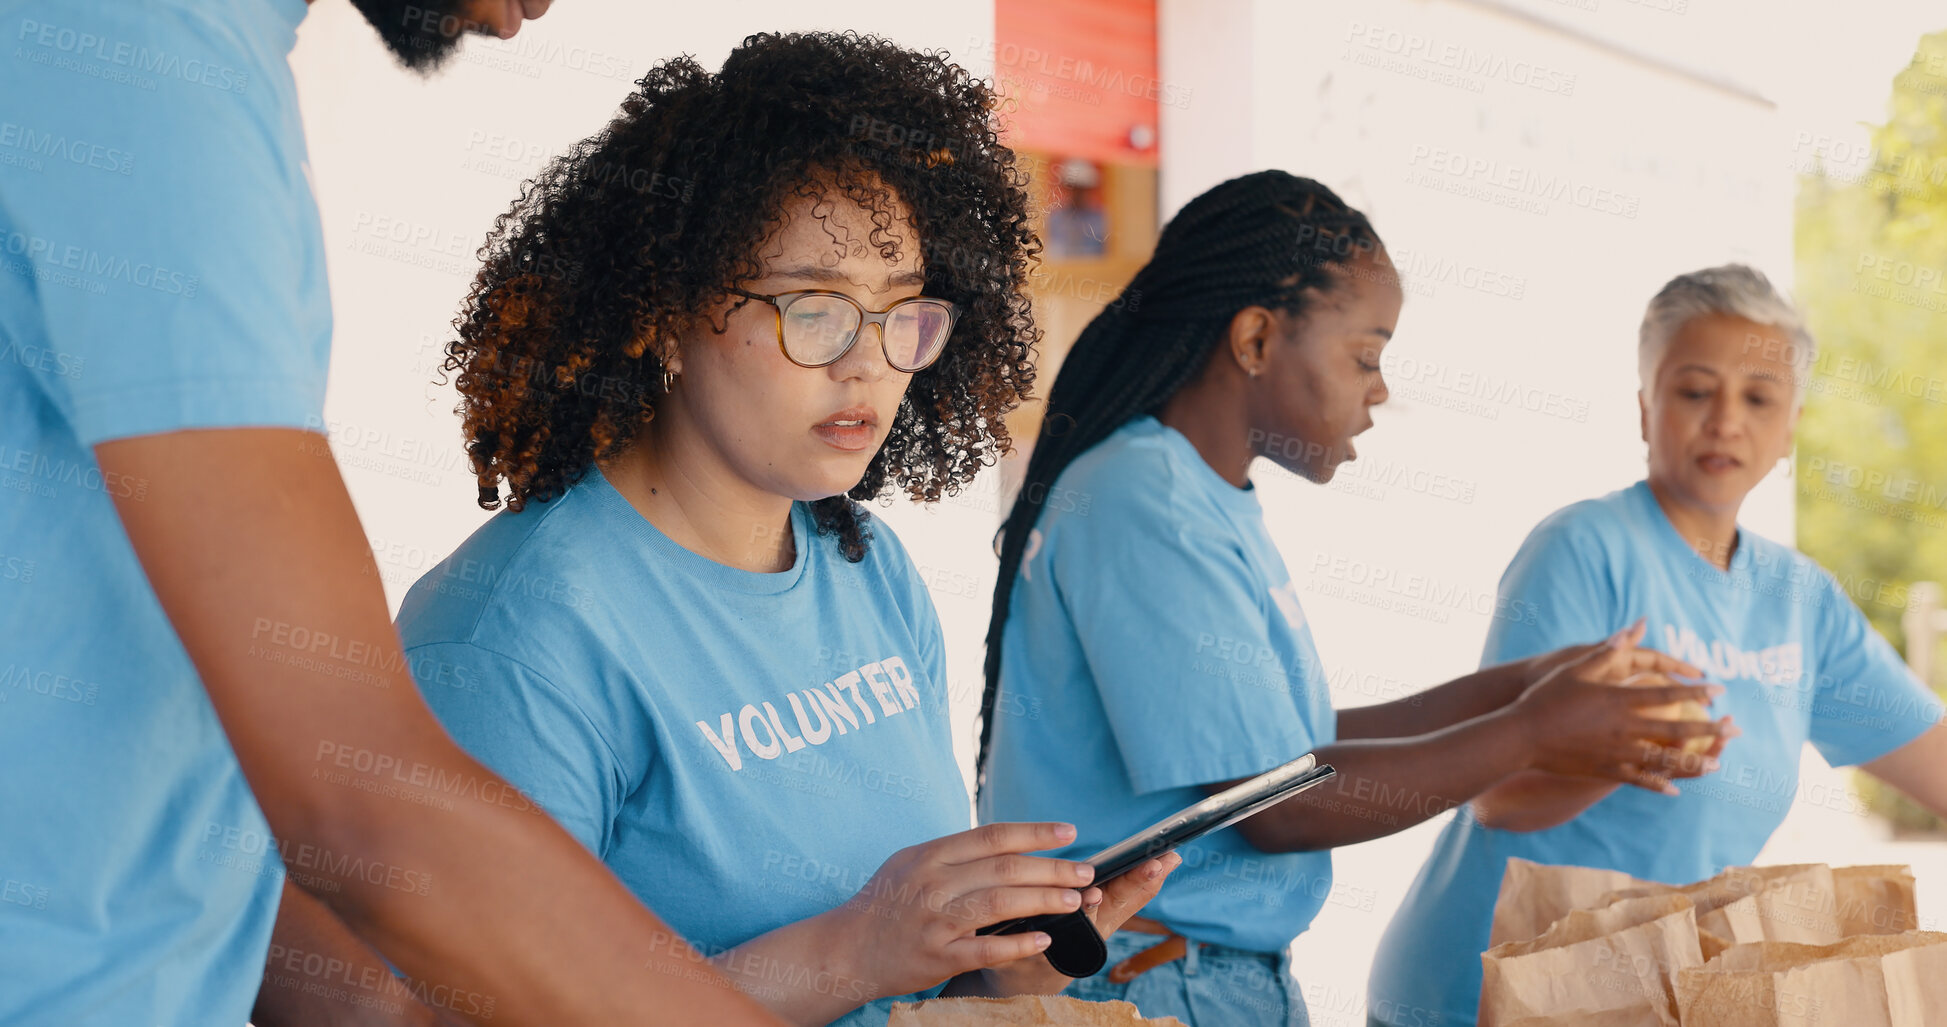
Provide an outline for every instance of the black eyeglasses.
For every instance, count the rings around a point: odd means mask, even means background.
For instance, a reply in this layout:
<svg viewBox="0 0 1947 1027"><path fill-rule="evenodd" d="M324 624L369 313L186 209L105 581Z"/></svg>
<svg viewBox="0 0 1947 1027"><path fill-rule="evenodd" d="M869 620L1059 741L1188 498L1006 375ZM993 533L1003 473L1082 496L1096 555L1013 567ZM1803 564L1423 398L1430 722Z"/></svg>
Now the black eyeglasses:
<svg viewBox="0 0 1947 1027"><path fill-rule="evenodd" d="M827 367L842 358L859 338L865 325L878 323L886 362L899 371L912 373L931 365L942 353L960 311L959 305L940 299L921 296L901 300L881 311L869 311L846 294L820 290L797 291L770 295L732 288L731 293L766 302L777 309L779 349L794 363L809 368Z"/></svg>

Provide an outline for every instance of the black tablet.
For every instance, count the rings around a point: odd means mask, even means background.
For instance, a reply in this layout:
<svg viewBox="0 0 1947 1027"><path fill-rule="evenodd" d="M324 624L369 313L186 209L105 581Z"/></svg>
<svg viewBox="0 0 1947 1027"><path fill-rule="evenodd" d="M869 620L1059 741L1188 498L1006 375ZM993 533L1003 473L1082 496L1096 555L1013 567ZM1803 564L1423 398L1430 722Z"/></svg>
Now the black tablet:
<svg viewBox="0 0 1947 1027"><path fill-rule="evenodd" d="M1318 765L1313 754L1308 754L1207 798L1091 856L1085 861L1096 869L1092 885L1099 886L1144 863L1205 834L1226 827L1332 777L1336 770L1329 765Z"/></svg>
<svg viewBox="0 0 1947 1027"><path fill-rule="evenodd" d="M1230 825L1293 796L1336 775L1333 766L1317 764L1314 754L1309 754L1208 797L1085 859L1097 871L1090 885L1101 886L1140 865L1208 833ZM975 932L982 935L1016 933L1041 926L1046 917L1030 917L988 925Z"/></svg>

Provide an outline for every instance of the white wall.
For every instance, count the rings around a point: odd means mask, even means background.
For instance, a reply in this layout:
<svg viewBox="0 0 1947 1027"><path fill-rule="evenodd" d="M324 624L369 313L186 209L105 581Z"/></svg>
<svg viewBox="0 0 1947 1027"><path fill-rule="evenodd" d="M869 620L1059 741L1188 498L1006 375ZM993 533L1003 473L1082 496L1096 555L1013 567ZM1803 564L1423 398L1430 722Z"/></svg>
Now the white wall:
<svg viewBox="0 0 1947 1027"><path fill-rule="evenodd" d="M1278 474L1267 497L1290 513L1276 526L1300 587L1362 584L1340 557L1489 594L1508 558L1537 519L1569 502L1623 487L1642 475L1634 340L1645 301L1673 273L1736 258L1790 282L1790 182L1773 144L1774 109L1468 4L1369 0L1325 6L1260 5L1256 33L1254 162L1318 176L1371 216L1404 273L1408 299L1398 333L1382 362L1395 393L1352 464L1325 490ZM1473 664L1489 619L1473 608L1416 617L1319 595L1314 612L1330 658L1414 682L1441 680ZM1790 538L1791 501L1780 476L1745 507L1745 522L1768 534ZM1493 70L1439 82L1415 76L1449 71L1420 54L1450 54ZM1532 196L1502 183L1559 182Z"/></svg>

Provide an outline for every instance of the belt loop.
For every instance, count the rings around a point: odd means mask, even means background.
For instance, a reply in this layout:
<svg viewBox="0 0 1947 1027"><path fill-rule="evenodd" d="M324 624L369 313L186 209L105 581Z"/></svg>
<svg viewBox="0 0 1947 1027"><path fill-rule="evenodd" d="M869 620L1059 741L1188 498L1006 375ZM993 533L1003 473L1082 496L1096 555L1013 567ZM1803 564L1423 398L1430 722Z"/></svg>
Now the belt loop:
<svg viewBox="0 0 1947 1027"><path fill-rule="evenodd" d="M1199 961L1199 953L1202 943L1194 940L1186 939L1184 975L1188 977L1194 977L1198 975Z"/></svg>

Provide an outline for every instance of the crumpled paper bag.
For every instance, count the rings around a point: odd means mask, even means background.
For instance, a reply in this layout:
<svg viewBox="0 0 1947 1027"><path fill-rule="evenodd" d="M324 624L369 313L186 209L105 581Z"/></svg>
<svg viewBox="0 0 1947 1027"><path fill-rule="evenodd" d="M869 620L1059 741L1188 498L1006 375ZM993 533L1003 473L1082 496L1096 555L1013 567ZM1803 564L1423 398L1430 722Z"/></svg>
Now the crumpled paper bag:
<svg viewBox="0 0 1947 1027"><path fill-rule="evenodd" d="M1918 931L1913 874L1904 866L1829 867L1822 864L1730 868L1713 878L1680 887L1638 880L1616 871L1537 864L1510 859L1495 910L1492 947L1483 957L1482 1025L1501 1015L1494 1027L1619 1027L1670 1023L1674 1014L1685 1027L1906 1027L1947 1027L1947 997L1928 990L1936 980L1947 986L1947 946L1926 942ZM1649 970L1640 937L1594 951L1611 967L1599 975L1587 950L1553 964L1504 959L1548 947L1574 949L1563 932L1572 920L1582 926L1573 936L1586 945L1588 932L1605 926L1588 914L1609 910L1607 926L1639 931L1643 925L1613 914L1627 902L1660 899L1688 902L1701 966L1678 966L1669 1015L1649 995L1652 974L1642 972L1632 984L1623 964ZM1686 975L1703 968L1709 976L1691 978L1697 1011L1684 1015L1677 990ZM1614 998L1635 988L1645 997L1635 1006L1606 1005L1591 987ZM1740 1001L1751 1008L1743 1018L1727 1018ZM1503 960L1496 975L1487 973L1491 958Z"/></svg>
<svg viewBox="0 0 1947 1027"><path fill-rule="evenodd" d="M1535 939L1501 944L1482 954L1483 984L1479 1014L1479 1027L1508 1027L1519 1022L1531 1027L1580 1027L1599 1015L1660 1027L1676 1027L1675 978L1680 969L1702 965L1692 901L1679 893L1620 899L1597 910L1572 910Z"/></svg>
<svg viewBox="0 0 1947 1027"><path fill-rule="evenodd" d="M1545 932L1550 926L1573 910L1608 904L1599 900L1613 891L1649 884L1620 871L1584 867L1541 864L1516 857L1508 859L1493 916L1489 947L1531 939Z"/></svg>
<svg viewBox="0 0 1947 1027"><path fill-rule="evenodd" d="M1731 946L1765 941L1828 944L1844 938L1839 910L1840 903L1835 871L1823 864L1728 868L1709 880L1679 887L1643 882L1610 894L1607 899L1669 893L1687 895L1696 907L1700 949L1707 961ZM1854 875L1855 882L1865 888L1872 882L1867 875Z"/></svg>
<svg viewBox="0 0 1947 1027"><path fill-rule="evenodd" d="M1897 934L1918 929L1915 877L1910 867L1903 865L1873 865L1833 868L1842 937L1873 934Z"/></svg>
<svg viewBox="0 0 1947 1027"><path fill-rule="evenodd" d="M1938 1027L1947 1024L1947 933L1912 931L1896 935L1860 935L1826 945L1767 942L1734 946L1703 966L1685 969L1678 976L1677 998L1682 1024L1721 1027Z"/></svg>

